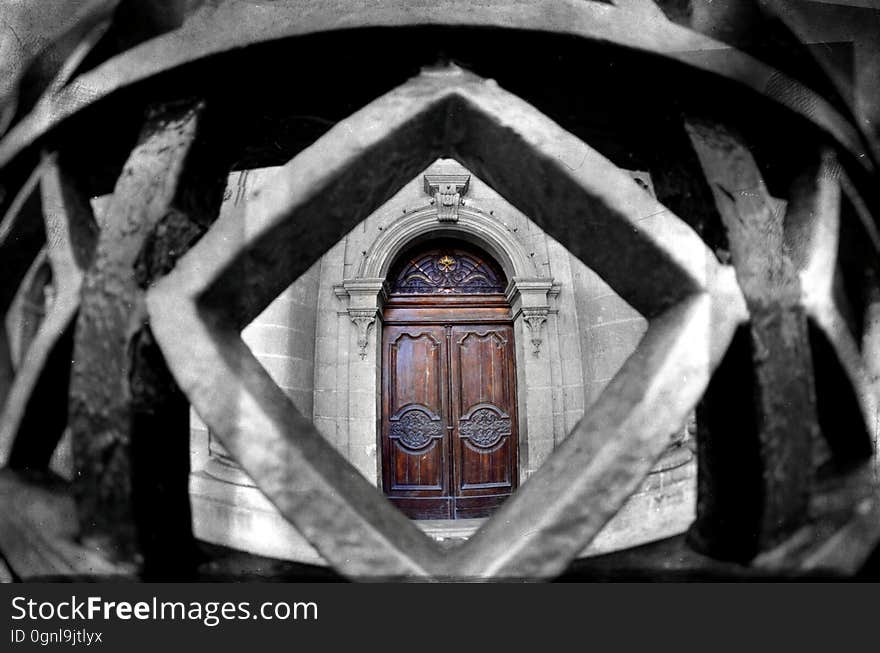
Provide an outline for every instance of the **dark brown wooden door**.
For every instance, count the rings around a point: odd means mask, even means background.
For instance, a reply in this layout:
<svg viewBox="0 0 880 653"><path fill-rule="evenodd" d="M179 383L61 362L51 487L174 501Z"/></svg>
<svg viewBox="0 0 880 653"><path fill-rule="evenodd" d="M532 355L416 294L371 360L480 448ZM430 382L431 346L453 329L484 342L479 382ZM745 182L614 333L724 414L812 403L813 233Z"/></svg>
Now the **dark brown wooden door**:
<svg viewBox="0 0 880 653"><path fill-rule="evenodd" d="M383 332L383 395L382 444L385 493L409 517L424 519L448 519L486 516L510 495L517 483L517 425L515 403L515 383L512 329L509 324L424 324L416 323L387 325Z"/></svg>

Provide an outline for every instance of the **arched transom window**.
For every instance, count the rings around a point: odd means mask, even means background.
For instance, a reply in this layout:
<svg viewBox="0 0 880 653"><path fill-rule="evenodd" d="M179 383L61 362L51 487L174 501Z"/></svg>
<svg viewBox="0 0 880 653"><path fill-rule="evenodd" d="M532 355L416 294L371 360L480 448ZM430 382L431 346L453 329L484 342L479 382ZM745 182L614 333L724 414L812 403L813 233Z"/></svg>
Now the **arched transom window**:
<svg viewBox="0 0 880 653"><path fill-rule="evenodd" d="M507 281L503 271L487 254L472 246L454 241L433 241L404 254L388 275L388 291L393 294L496 294L505 292Z"/></svg>

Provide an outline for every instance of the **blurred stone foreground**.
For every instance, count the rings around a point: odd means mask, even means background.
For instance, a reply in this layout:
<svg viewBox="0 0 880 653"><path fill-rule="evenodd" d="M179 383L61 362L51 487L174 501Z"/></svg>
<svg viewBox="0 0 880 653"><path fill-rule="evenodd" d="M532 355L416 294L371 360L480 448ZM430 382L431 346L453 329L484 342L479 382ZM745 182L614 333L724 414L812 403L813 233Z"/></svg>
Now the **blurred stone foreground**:
<svg viewBox="0 0 880 653"><path fill-rule="evenodd" d="M55 76L68 55L87 31L112 18L112 43L108 46L118 52L191 21L204 18L228 5L245 4L262 5L271 4L272 0L3 0L0 4L0 135L7 131L28 88L37 96ZM766 11L785 14L787 25L804 42L853 42L855 62L841 60L813 51L849 98L862 128L870 136L880 138L880 0L609 0L611 4L627 9L656 12L657 19L666 19L715 39L737 45L760 56L763 48L761 30L749 29L756 17ZM854 62L855 75L850 72Z"/></svg>
<svg viewBox="0 0 880 653"><path fill-rule="evenodd" d="M86 15L111 13L119 0L4 0L0 9L0 132L5 131L16 112L17 104L17 89L27 69L45 49ZM61 65L60 56L48 54L55 68Z"/></svg>

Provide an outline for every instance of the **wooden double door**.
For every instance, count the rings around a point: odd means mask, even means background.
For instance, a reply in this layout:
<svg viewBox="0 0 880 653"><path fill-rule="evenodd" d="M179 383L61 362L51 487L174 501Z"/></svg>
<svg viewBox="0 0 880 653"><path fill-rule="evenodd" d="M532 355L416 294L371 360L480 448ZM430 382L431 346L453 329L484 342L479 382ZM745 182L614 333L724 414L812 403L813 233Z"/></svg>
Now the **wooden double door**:
<svg viewBox="0 0 880 653"><path fill-rule="evenodd" d="M383 410L381 437L383 456L384 490L393 503L408 516L419 519L453 519L487 516L510 495L517 485L517 429L513 331L508 323L423 323L387 324L383 331Z"/></svg>

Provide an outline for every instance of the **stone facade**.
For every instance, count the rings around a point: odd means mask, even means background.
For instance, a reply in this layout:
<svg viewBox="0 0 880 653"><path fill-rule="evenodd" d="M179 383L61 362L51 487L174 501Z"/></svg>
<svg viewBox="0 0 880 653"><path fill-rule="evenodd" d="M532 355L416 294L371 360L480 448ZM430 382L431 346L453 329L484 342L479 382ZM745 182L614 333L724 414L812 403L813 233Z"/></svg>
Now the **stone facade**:
<svg viewBox="0 0 880 653"><path fill-rule="evenodd" d="M453 160L440 160L401 189L393 198L344 237L244 330L244 339L272 377L301 412L312 419L320 432L369 480L381 488L381 467L377 431L380 414L381 340L384 277L403 247L439 236L458 238L479 246L498 261L509 280L507 291L515 333L519 425L520 483L524 483L581 418L634 349L648 323L592 271L485 184ZM192 419L192 496L195 532L203 539L275 557L321 563L320 557L278 513L244 473L239 470L193 412ZM677 442L625 507L584 553L608 551L683 531L694 517L694 458L677 433ZM276 169L268 168L231 174L222 211L234 210ZM465 524L420 524L437 539L464 537L482 521ZM635 183L652 193L651 180L646 173L633 172Z"/></svg>

